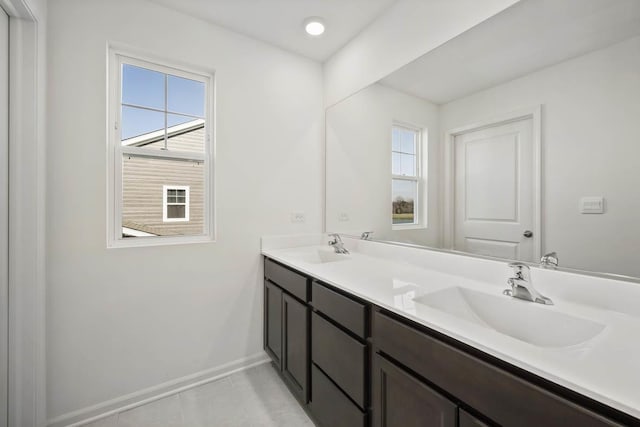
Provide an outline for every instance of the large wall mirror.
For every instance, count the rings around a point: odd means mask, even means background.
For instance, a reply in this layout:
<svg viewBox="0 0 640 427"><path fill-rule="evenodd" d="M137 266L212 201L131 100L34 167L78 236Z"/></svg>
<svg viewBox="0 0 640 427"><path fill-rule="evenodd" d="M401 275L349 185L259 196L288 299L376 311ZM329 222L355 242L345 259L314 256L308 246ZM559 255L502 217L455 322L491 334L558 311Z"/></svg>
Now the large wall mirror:
<svg viewBox="0 0 640 427"><path fill-rule="evenodd" d="M326 109L326 231L353 234L371 230L375 240L400 242L499 258L537 262L543 254L556 251L562 267L640 278L640 0L523 0L370 86Z"/></svg>

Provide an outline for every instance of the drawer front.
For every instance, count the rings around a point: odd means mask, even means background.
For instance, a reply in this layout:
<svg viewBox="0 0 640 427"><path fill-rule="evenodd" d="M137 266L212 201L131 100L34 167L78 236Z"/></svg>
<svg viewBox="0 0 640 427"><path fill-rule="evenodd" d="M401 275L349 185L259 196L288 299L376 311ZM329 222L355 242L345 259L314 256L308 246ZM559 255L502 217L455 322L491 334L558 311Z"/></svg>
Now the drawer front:
<svg viewBox="0 0 640 427"><path fill-rule="evenodd" d="M373 329L374 346L407 367L501 425L509 426L530 427L574 426L589 427L620 426L616 423L545 390L438 340L415 329L380 313L376 312L374 316Z"/></svg>
<svg viewBox="0 0 640 427"><path fill-rule="evenodd" d="M367 311L365 305L336 292L316 282L312 282L312 306L316 309L334 320L339 324L363 339L367 336L366 329Z"/></svg>
<svg viewBox="0 0 640 427"><path fill-rule="evenodd" d="M265 257L264 268L265 277L285 290L294 296L305 302L309 302L309 280L304 276Z"/></svg>
<svg viewBox="0 0 640 427"><path fill-rule="evenodd" d="M489 425L481 421L467 412L460 408L459 413L459 427L489 427Z"/></svg>
<svg viewBox="0 0 640 427"><path fill-rule="evenodd" d="M309 405L310 410L314 417L321 427L364 427L366 422L366 416L314 365L312 365L312 390L311 401Z"/></svg>
<svg viewBox="0 0 640 427"><path fill-rule="evenodd" d="M317 365L347 394L362 408L366 408L366 369L367 347L356 340L314 312L312 318L312 361Z"/></svg>

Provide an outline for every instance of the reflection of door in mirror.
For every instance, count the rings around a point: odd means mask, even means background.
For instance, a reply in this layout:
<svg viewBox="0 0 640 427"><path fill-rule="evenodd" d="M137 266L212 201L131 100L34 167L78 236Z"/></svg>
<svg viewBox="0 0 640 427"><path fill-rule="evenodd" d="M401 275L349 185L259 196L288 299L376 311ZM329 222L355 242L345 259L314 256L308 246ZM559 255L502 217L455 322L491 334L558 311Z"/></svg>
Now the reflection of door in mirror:
<svg viewBox="0 0 640 427"><path fill-rule="evenodd" d="M457 134L454 138L454 162L453 187L454 216L453 231L453 248L461 251L490 256L534 262L536 254L533 236L537 234L534 218L536 210L534 192L534 148L532 130L532 117L519 120L473 129Z"/></svg>

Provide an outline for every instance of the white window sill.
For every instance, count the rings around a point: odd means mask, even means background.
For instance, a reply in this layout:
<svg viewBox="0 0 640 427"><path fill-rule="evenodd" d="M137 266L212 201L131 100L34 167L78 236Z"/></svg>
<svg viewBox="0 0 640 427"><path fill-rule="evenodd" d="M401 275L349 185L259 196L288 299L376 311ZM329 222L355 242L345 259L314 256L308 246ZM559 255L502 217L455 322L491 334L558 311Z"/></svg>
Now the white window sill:
<svg viewBox="0 0 640 427"><path fill-rule="evenodd" d="M406 225L392 225L392 231L411 230L423 229L427 229L427 225L417 224L410 224Z"/></svg>
<svg viewBox="0 0 640 427"><path fill-rule="evenodd" d="M175 237L173 236L135 237L113 240L109 241L107 245L107 249L139 247L162 246L194 244L211 243L215 243L216 241L214 237L209 235L200 235L198 236L183 236Z"/></svg>

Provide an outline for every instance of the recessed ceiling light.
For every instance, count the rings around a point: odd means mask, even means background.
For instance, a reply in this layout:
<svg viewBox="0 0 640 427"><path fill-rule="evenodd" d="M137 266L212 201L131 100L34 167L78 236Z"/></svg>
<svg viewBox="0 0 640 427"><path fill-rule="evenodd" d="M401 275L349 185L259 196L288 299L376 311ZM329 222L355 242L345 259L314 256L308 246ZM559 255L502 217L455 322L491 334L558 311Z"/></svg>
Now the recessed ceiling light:
<svg viewBox="0 0 640 427"><path fill-rule="evenodd" d="M310 17L304 20L304 25L305 31L312 36L319 36L323 34L325 30L325 25L323 19L318 17Z"/></svg>

